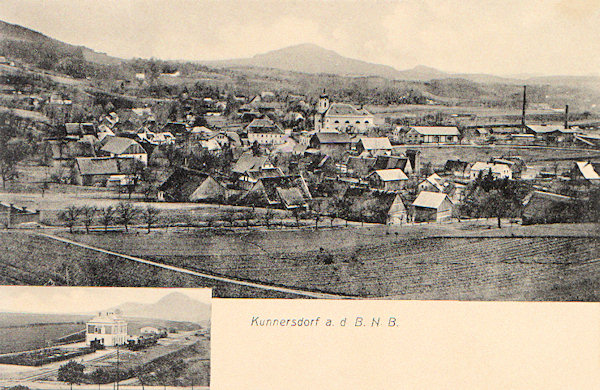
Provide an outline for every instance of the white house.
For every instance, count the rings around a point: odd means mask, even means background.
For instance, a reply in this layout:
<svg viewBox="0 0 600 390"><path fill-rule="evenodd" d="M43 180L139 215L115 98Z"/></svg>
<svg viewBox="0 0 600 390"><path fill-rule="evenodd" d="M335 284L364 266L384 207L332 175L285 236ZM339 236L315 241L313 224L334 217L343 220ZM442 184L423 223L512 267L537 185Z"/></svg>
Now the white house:
<svg viewBox="0 0 600 390"><path fill-rule="evenodd" d="M97 316L90 320L86 324L86 344L90 345L92 341L98 340L103 345L107 347L125 344L127 339L127 322L115 313L111 312L100 312Z"/></svg>
<svg viewBox="0 0 600 390"><path fill-rule="evenodd" d="M506 164L497 164L480 162L476 162L471 168L470 173L470 179L475 181L481 172L484 175L491 173L494 178L501 179L507 178L512 180L512 170L510 166Z"/></svg>
<svg viewBox="0 0 600 390"><path fill-rule="evenodd" d="M341 103L330 103L329 97L323 93L320 97L314 122L316 131L321 132L330 132L334 131L339 132L358 133L362 134L367 132L368 129L374 126L374 115L362 107L358 109L349 104Z"/></svg>
<svg viewBox="0 0 600 390"><path fill-rule="evenodd" d="M252 144L255 142L262 145L278 145L285 142L285 134L281 128L268 118L264 118L260 119L254 119L246 128L249 143Z"/></svg>
<svg viewBox="0 0 600 390"><path fill-rule="evenodd" d="M147 165L148 159L147 153L139 143L132 139L121 137L106 137L108 140L100 150L102 153L111 157L117 157L126 158L128 157L133 158Z"/></svg>
<svg viewBox="0 0 600 390"><path fill-rule="evenodd" d="M447 144L457 143L459 139L460 133L457 127L443 126L411 126L404 136L404 142L410 144L428 143Z"/></svg>

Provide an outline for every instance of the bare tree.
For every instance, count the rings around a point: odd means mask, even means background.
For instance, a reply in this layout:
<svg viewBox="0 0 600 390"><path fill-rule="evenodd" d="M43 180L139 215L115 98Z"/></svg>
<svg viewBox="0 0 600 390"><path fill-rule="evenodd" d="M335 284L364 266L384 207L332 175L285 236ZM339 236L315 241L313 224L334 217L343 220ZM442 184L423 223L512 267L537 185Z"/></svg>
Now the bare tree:
<svg viewBox="0 0 600 390"><path fill-rule="evenodd" d="M296 222L296 226L299 227L300 225L300 220L302 217L303 212L301 208L293 208L292 211L292 215L294 218Z"/></svg>
<svg viewBox="0 0 600 390"><path fill-rule="evenodd" d="M78 220L80 213L80 209L72 204L64 210L60 211L58 215L59 220L63 221L69 228L70 233L73 233L73 226L75 226Z"/></svg>
<svg viewBox="0 0 600 390"><path fill-rule="evenodd" d="M234 222L237 220L238 216L238 214L233 209L229 209L228 211L227 209L223 215L223 220L228 223L230 227L233 227Z"/></svg>
<svg viewBox="0 0 600 390"><path fill-rule="evenodd" d="M124 202L120 202L116 208L116 212L118 216L118 222L125 227L126 232L128 232L128 227L135 217L137 213L136 208L129 203Z"/></svg>
<svg viewBox="0 0 600 390"><path fill-rule="evenodd" d="M255 218L255 212L252 210L247 210L242 213L241 217L246 223L246 227L249 227L252 220L253 219Z"/></svg>
<svg viewBox="0 0 600 390"><path fill-rule="evenodd" d="M109 225L113 222L114 222L114 218L115 210L112 206L108 206L100 211L100 221L104 227L104 231L106 234Z"/></svg>
<svg viewBox="0 0 600 390"><path fill-rule="evenodd" d="M151 206L147 206L146 208L142 210L142 217L147 226L148 232L149 233L150 233L152 225L156 223L158 220L159 211L158 209Z"/></svg>
<svg viewBox="0 0 600 390"><path fill-rule="evenodd" d="M18 176L16 168L17 163L24 159L27 155L29 148L25 140L18 138L7 139L0 134L0 177L2 178L3 188L5 188L6 182Z"/></svg>
<svg viewBox="0 0 600 390"><path fill-rule="evenodd" d="M82 220L85 227L86 233L89 234L89 227L93 224L95 215L97 214L98 210L96 207L92 206L84 206L80 208L80 212L82 216Z"/></svg>
<svg viewBox="0 0 600 390"><path fill-rule="evenodd" d="M269 227L270 229L270 225L275 216L275 214L273 210L271 209L267 209L263 215L263 220L268 230Z"/></svg>

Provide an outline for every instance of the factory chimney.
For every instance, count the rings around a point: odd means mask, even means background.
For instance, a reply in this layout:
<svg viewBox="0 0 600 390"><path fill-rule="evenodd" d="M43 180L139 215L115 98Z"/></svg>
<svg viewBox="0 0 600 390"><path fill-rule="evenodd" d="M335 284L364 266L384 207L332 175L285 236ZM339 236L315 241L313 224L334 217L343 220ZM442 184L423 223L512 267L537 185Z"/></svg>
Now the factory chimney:
<svg viewBox="0 0 600 390"><path fill-rule="evenodd" d="M521 124L523 128L525 127L525 123L526 107L526 86L523 86L523 98L522 113Z"/></svg>
<svg viewBox="0 0 600 390"><path fill-rule="evenodd" d="M566 105L565 108L564 124L564 128L567 129L569 129L570 128L569 123L569 105Z"/></svg>

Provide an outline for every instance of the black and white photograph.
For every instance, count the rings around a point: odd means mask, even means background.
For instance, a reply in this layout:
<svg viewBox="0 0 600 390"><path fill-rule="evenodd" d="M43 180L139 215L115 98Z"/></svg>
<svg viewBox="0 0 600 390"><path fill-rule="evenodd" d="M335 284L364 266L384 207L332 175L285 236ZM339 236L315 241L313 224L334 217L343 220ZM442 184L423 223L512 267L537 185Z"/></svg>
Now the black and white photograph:
<svg viewBox="0 0 600 390"><path fill-rule="evenodd" d="M210 327L211 289L59 287L27 286L0 286L0 385L4 389L100 389L208 389L210 374Z"/></svg>
<svg viewBox="0 0 600 390"><path fill-rule="evenodd" d="M12 285L154 287L210 287L219 298L332 298L487 301L600 301L600 22L599 2L574 0L474 1L410 0L246 1L182 0L146 1L0 0L0 283Z"/></svg>

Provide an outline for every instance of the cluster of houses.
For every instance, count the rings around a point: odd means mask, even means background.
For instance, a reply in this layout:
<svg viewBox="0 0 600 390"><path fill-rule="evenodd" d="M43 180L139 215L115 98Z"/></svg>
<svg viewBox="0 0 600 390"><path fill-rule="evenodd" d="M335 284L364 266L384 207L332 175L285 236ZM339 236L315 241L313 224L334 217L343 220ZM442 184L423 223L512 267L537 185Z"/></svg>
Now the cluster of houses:
<svg viewBox="0 0 600 390"><path fill-rule="evenodd" d="M479 177L489 175L498 179L525 179L527 168L520 158L502 156L484 161L449 160L434 170L421 156L419 144L450 145L464 142L471 136L507 135L551 139L556 142L592 139L570 126L530 125L511 128L510 132L504 132L499 128L460 129L455 126L384 126L365 108L331 101L324 92L312 107L300 95L280 99L272 92L264 92L251 99L236 96L228 100L237 107L226 115L227 102L205 98L199 103L211 109L200 115L189 110L178 120L159 125L152 108L145 107L117 110L89 123L65 123L57 137L51 141L51 151L56 164L72 163L71 182L75 184L114 187L131 186L140 170L148 166L163 173L156 189L156 199L160 201L229 203L288 209L309 208L318 203L326 203L319 209L332 213L331 199L341 199L352 206L346 216L353 219L393 224L426 221L444 221L452 218L454 207L461 201L465 187ZM173 166L168 156L168 150L179 150L185 155L211 155L225 163L219 170L187 165ZM598 183L598 167L588 163L577 163L570 176L592 183Z"/></svg>

